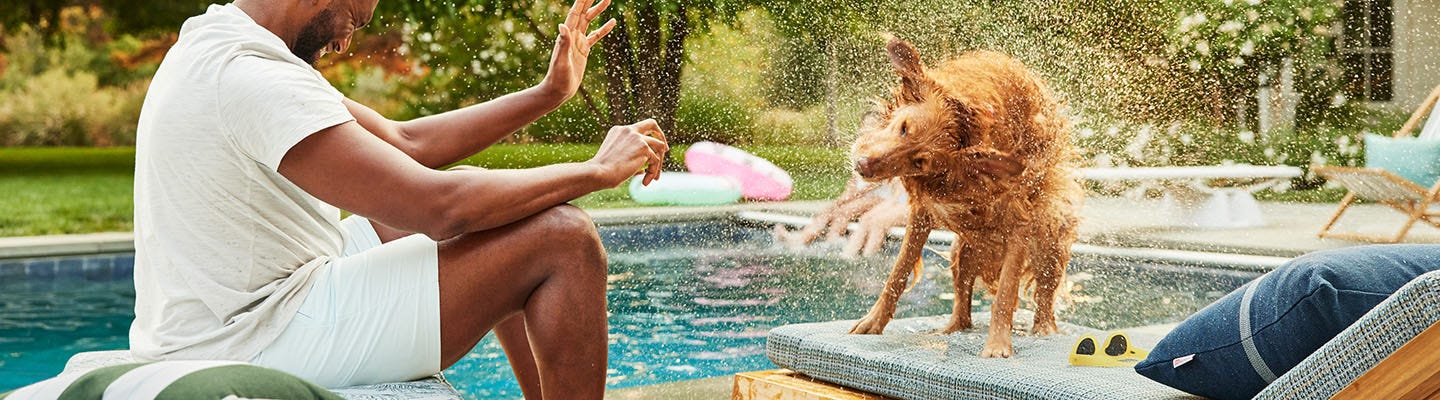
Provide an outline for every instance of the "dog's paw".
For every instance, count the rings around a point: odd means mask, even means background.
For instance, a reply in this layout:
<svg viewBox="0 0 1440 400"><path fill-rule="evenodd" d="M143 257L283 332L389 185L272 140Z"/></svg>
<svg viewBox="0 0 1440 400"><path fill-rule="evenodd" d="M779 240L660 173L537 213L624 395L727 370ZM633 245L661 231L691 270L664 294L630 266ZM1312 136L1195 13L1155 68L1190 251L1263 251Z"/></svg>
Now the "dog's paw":
<svg viewBox="0 0 1440 400"><path fill-rule="evenodd" d="M973 324L968 320L958 320L952 319L948 325L940 331L942 334L948 334L969 329L973 327Z"/></svg>
<svg viewBox="0 0 1440 400"><path fill-rule="evenodd" d="M887 318L881 318L868 315L866 317L861 319L849 332L851 334L881 334L890 320Z"/></svg>
<svg viewBox="0 0 1440 400"><path fill-rule="evenodd" d="M1013 348L1009 342L1003 343L995 343L988 341L978 356L984 358L1010 358L1014 353Z"/></svg>
<svg viewBox="0 0 1440 400"><path fill-rule="evenodd" d="M1037 336L1046 336L1060 333L1058 326L1052 321L1045 323L1038 323L1031 329L1030 334Z"/></svg>

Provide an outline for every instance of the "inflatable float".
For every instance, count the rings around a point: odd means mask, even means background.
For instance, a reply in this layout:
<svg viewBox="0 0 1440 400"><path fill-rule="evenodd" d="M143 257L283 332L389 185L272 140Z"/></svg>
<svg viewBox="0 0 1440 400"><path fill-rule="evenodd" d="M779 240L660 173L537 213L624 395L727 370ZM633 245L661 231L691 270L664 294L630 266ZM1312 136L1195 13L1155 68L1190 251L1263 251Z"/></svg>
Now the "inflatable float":
<svg viewBox="0 0 1440 400"><path fill-rule="evenodd" d="M747 199L777 201L788 199L793 191L794 183L791 176L786 172L769 161L734 147L712 142L697 142L685 152L685 163L689 171L698 174L729 177L739 182L743 197Z"/></svg>
<svg viewBox="0 0 1440 400"><path fill-rule="evenodd" d="M659 179L652 182L648 186L642 185L643 175L632 178L629 185L630 196L638 203L649 205L685 205L689 206L720 205L736 203L742 196L741 185L728 177L676 172L664 172Z"/></svg>

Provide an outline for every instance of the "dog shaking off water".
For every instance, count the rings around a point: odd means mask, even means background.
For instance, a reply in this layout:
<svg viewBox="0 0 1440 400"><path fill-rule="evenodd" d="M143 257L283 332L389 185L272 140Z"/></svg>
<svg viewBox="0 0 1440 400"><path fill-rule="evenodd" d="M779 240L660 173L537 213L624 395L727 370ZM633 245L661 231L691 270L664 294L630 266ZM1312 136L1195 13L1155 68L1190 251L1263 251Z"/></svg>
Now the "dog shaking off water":
<svg viewBox="0 0 1440 400"><path fill-rule="evenodd" d="M858 334L880 334L891 319L913 269L918 272L922 250L932 229L945 227L958 235L950 255L956 295L952 316L944 334L973 327L970 316L972 291L977 276L994 296L990 330L980 357L1010 357L1013 353L1010 334L1022 286L1032 289L1036 310L1032 333L1042 335L1057 333L1053 304L1070 258L1070 246L1076 239L1077 209L1084 195L1072 169L1076 156L1067 121L1058 113L1058 103L1039 78L1024 65L1004 54L980 51L966 53L931 70L925 67L912 44L891 38L886 50L902 81L893 93L893 103L885 104L878 129L866 131L854 144L855 171L866 180L877 181L899 177L909 194L910 219L899 257L877 302L850 332Z"/></svg>

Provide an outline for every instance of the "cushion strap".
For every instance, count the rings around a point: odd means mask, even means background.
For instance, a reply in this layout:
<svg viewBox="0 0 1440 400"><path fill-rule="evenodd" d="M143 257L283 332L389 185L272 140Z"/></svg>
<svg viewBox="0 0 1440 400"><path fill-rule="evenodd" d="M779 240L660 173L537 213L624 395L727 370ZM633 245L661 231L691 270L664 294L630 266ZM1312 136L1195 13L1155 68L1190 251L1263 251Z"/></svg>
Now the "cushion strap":
<svg viewBox="0 0 1440 400"><path fill-rule="evenodd" d="M1251 314L1250 310L1255 290L1269 274L1265 274L1247 286L1243 295L1238 318L1241 344L1250 363L1258 375L1267 383L1273 382L1277 377L1268 366L1259 353L1254 341L1251 326Z"/></svg>
<svg viewBox="0 0 1440 400"><path fill-rule="evenodd" d="M135 369L116 379L105 391L103 399L153 399L175 381L191 373L211 368L239 364L243 363L234 361L173 361L146 365Z"/></svg>

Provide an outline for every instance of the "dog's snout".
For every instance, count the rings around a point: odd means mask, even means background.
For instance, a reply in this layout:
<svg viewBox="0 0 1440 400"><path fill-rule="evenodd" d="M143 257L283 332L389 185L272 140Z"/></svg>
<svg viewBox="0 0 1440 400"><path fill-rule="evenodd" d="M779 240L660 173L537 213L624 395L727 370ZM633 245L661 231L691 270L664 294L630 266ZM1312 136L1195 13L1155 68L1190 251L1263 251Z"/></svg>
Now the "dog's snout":
<svg viewBox="0 0 1440 400"><path fill-rule="evenodd" d="M873 173L872 168L874 163L868 158L861 158L855 161L854 170L862 177L870 177Z"/></svg>

